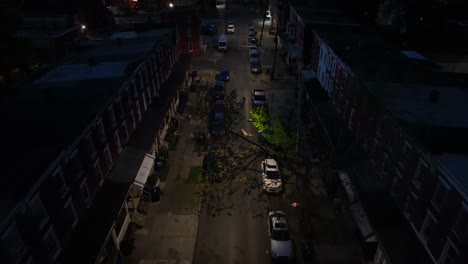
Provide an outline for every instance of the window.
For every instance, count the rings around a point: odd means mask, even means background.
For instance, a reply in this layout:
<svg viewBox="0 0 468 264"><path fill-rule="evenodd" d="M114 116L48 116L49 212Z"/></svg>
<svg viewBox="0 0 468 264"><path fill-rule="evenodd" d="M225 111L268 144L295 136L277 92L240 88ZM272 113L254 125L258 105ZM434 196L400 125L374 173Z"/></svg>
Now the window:
<svg viewBox="0 0 468 264"><path fill-rule="evenodd" d="M137 100L135 106L136 104L136 108L138 119L139 120L141 120L142 114L140 108L140 104L139 100Z"/></svg>
<svg viewBox="0 0 468 264"><path fill-rule="evenodd" d="M96 181L100 187L103 184L104 180L102 171L99 163L99 159L97 159L93 165L92 173L92 177L95 177Z"/></svg>
<svg viewBox="0 0 468 264"><path fill-rule="evenodd" d="M109 145L107 145L104 149L104 155L106 164L109 169L111 168L113 161L110 150Z"/></svg>
<svg viewBox="0 0 468 264"><path fill-rule="evenodd" d="M144 110L142 111L146 111L147 109L146 94L144 91L142 94L142 98L143 108Z"/></svg>
<svg viewBox="0 0 468 264"><path fill-rule="evenodd" d="M98 141L98 142L102 144L103 143L106 141L106 135L104 127L102 120L103 119L99 119L96 124L96 126L95 128L97 133Z"/></svg>
<svg viewBox="0 0 468 264"><path fill-rule="evenodd" d="M424 160L420 159L413 182L413 183L417 189L421 189L420 188L429 170L428 165Z"/></svg>
<svg viewBox="0 0 468 264"><path fill-rule="evenodd" d="M63 172L60 166L53 172L51 180L53 189L54 189L60 198L63 198L67 192L68 190L67 184L66 183L64 179Z"/></svg>
<svg viewBox="0 0 468 264"><path fill-rule="evenodd" d="M467 233L468 231L468 206L464 201L455 219L452 229L455 234L459 239L463 239Z"/></svg>
<svg viewBox="0 0 468 264"><path fill-rule="evenodd" d="M122 148L120 140L118 131L117 130L114 134L114 141L115 141L118 153L119 153L119 155L122 150Z"/></svg>
<svg viewBox="0 0 468 264"><path fill-rule="evenodd" d="M122 139L122 141L125 145L128 142L129 136L128 132L127 123L126 121L123 121L121 125L121 133L120 135Z"/></svg>
<svg viewBox="0 0 468 264"><path fill-rule="evenodd" d="M67 173L70 174L73 179L77 179L78 178L82 175L84 171L83 168L81 161L78 155L77 156L78 151L76 148L69 156L68 158Z"/></svg>
<svg viewBox="0 0 468 264"><path fill-rule="evenodd" d="M351 108L351 110L349 118L348 126L351 131L353 128L353 124L355 115L355 111L354 108Z"/></svg>
<svg viewBox="0 0 468 264"><path fill-rule="evenodd" d="M40 193L37 193L31 200L28 204L28 206L29 216L33 223L36 223L40 230L41 229L42 229L48 221L49 217L43 205L42 201L40 197Z"/></svg>
<svg viewBox="0 0 468 264"><path fill-rule="evenodd" d="M138 91L137 86L139 85L136 80L140 78L137 76L131 84L131 88L132 88L131 92L132 92L134 98L137 98L138 94Z"/></svg>
<svg viewBox="0 0 468 264"><path fill-rule="evenodd" d="M438 261L439 264L450 264L455 263L455 261L459 254L459 252L453 243L450 239L451 238L447 238L447 241L443 250Z"/></svg>
<svg viewBox="0 0 468 264"><path fill-rule="evenodd" d="M88 205L89 201L90 201L91 195L90 195L87 183L87 179L84 179L82 183L80 185L80 193L85 204Z"/></svg>
<svg viewBox="0 0 468 264"><path fill-rule="evenodd" d="M77 215L73 204L72 201L71 197L70 197L64 206L64 215L65 221L66 221L70 224L72 228L74 228L78 221Z"/></svg>
<svg viewBox="0 0 468 264"><path fill-rule="evenodd" d="M187 37L191 38L192 36L192 28L190 27L188 27L186 33Z"/></svg>
<svg viewBox="0 0 468 264"><path fill-rule="evenodd" d="M136 127L136 123L134 114L134 110L131 110L129 114L130 119L131 123L131 124L134 130Z"/></svg>
<svg viewBox="0 0 468 264"><path fill-rule="evenodd" d="M116 124L115 114L114 113L113 106L111 106L113 105L109 106L107 114L108 114L109 123L111 126L111 128L114 128Z"/></svg>
<svg viewBox="0 0 468 264"><path fill-rule="evenodd" d="M45 247L47 250L52 261L55 261L59 254L61 249L56 235L53 229L53 226L51 226L44 236L43 240Z"/></svg>
<svg viewBox="0 0 468 264"><path fill-rule="evenodd" d="M434 207L438 210L440 209L444 202L447 195L448 191L450 188L450 187L446 181L442 178L439 178L439 180L436 186L432 199L432 203Z"/></svg>
<svg viewBox="0 0 468 264"><path fill-rule="evenodd" d="M435 218L432 213L428 210L427 211L426 217L425 219L422 227L420 231L420 233L424 242L427 243L434 229L437 222Z"/></svg>
<svg viewBox="0 0 468 264"><path fill-rule="evenodd" d="M115 114L118 120L120 120L122 119L124 115L122 102L121 97L120 95L116 100L114 104L115 106Z"/></svg>
<svg viewBox="0 0 468 264"><path fill-rule="evenodd" d="M188 42L188 48L189 52L193 52L193 42L194 41L190 40Z"/></svg>
<svg viewBox="0 0 468 264"><path fill-rule="evenodd" d="M8 263L8 259L11 259L15 261L19 259L24 255L26 251L26 247L23 240L21 235L18 230L16 226L16 222L14 222L5 230L6 231L2 234L0 243L1 241L2 248L6 250L6 252L10 258L6 258Z"/></svg>
<svg viewBox="0 0 468 264"><path fill-rule="evenodd" d="M83 145L85 153L92 159L94 159L97 154L93 141L91 137L91 133L88 133L85 137Z"/></svg>

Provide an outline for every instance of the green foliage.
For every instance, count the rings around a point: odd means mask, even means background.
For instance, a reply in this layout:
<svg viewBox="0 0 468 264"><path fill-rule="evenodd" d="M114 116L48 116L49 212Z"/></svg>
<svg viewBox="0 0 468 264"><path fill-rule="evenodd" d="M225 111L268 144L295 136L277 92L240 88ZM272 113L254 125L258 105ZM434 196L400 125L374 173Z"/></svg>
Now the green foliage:
<svg viewBox="0 0 468 264"><path fill-rule="evenodd" d="M265 107L258 107L249 111L249 121L251 121L253 126L257 129L259 133L261 133L269 128L270 124L270 118L267 111L266 111Z"/></svg>
<svg viewBox="0 0 468 264"><path fill-rule="evenodd" d="M269 129L273 132L270 134L265 136L268 142L269 142L275 146L280 148L282 151L287 152L294 151L295 143L295 137L291 134L289 129L285 123L279 118L275 118L273 124Z"/></svg>
<svg viewBox="0 0 468 264"><path fill-rule="evenodd" d="M191 166L189 172L189 176L186 178L185 183L189 183L194 184L201 182L200 181L201 176L202 168L201 166Z"/></svg>

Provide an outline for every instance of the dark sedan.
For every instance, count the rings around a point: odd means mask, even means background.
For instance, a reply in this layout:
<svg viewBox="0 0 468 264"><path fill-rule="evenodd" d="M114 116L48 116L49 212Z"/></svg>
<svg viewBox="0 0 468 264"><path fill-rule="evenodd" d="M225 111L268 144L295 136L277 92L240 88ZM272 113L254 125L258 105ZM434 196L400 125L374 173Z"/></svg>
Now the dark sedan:
<svg viewBox="0 0 468 264"><path fill-rule="evenodd" d="M257 74L262 73L262 68L259 62L257 61L255 61L250 64L251 73Z"/></svg>

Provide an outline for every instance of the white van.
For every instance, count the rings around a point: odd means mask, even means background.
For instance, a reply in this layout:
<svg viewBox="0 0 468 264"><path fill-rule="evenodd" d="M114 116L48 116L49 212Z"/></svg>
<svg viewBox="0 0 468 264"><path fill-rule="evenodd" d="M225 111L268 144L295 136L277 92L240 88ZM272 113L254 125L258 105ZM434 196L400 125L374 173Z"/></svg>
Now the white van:
<svg viewBox="0 0 468 264"><path fill-rule="evenodd" d="M219 37L218 42L218 51L227 51L227 35L223 34L222 33Z"/></svg>

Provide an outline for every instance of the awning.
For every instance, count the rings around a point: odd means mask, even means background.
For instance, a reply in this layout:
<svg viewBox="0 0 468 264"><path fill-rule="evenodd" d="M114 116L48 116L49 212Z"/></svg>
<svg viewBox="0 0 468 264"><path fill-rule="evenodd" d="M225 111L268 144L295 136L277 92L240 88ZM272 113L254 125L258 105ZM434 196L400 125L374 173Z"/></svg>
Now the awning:
<svg viewBox="0 0 468 264"><path fill-rule="evenodd" d="M351 209L354 220L358 227L362 236L365 240L367 242L373 242L377 241L375 235L374 236L374 231L370 224L366 213L361 203L360 202L355 204L350 207Z"/></svg>
<svg viewBox="0 0 468 264"><path fill-rule="evenodd" d="M137 186L138 187L143 188L154 166L155 158L155 156L148 154L146 154L140 167L134 182L133 185Z"/></svg>

